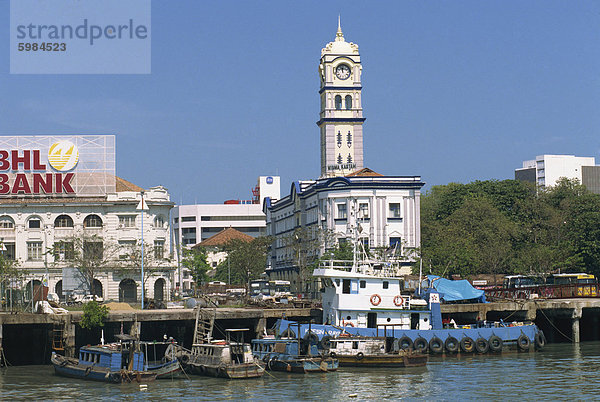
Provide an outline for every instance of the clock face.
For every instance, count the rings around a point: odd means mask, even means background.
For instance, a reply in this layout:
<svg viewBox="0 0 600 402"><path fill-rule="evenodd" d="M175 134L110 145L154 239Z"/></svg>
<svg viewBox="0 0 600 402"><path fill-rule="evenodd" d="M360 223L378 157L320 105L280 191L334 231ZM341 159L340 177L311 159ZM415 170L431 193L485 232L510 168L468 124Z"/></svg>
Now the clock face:
<svg viewBox="0 0 600 402"><path fill-rule="evenodd" d="M340 79L344 80L350 77L350 67L344 64L339 64L341 65L338 65L335 71L336 76Z"/></svg>

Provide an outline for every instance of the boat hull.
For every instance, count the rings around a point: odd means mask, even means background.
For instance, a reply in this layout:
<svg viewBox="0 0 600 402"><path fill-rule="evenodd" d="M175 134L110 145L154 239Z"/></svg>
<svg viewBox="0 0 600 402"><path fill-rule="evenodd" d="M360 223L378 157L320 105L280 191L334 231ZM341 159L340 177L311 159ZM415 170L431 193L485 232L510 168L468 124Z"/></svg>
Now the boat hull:
<svg viewBox="0 0 600 402"><path fill-rule="evenodd" d="M215 366L213 365L206 365L195 363L188 363L185 370L191 374L231 379L241 379L256 378L260 377L264 374L265 368L263 365L256 363L244 363L232 365Z"/></svg>
<svg viewBox="0 0 600 402"><path fill-rule="evenodd" d="M76 359L71 359L57 355L53 355L51 359L56 374L60 376L87 380L111 383L144 382L150 382L156 380L156 374L148 372L124 370L117 371L113 371L106 367L90 365L80 365Z"/></svg>
<svg viewBox="0 0 600 402"><path fill-rule="evenodd" d="M365 355L359 359L355 356L335 356L339 361L339 365L343 367L421 367L426 365L428 360L427 355L422 355L404 356L395 354L397 355Z"/></svg>
<svg viewBox="0 0 600 402"><path fill-rule="evenodd" d="M147 370L152 373L155 373L157 379L168 379L180 377L183 374L181 365L179 361L177 359L158 365L152 366L148 366Z"/></svg>
<svg viewBox="0 0 600 402"><path fill-rule="evenodd" d="M267 367L269 370L286 372L301 373L324 372L336 371L339 366L339 363L337 359L329 358L320 359L302 358L297 359L278 360L272 359L267 363Z"/></svg>

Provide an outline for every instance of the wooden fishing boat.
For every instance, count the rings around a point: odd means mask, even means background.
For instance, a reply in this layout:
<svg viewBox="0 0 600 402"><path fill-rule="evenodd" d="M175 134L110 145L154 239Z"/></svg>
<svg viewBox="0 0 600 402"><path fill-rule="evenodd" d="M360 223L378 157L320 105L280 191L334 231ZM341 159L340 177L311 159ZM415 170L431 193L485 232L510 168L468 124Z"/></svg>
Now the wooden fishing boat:
<svg viewBox="0 0 600 402"><path fill-rule="evenodd" d="M144 354L140 350L134 338L127 335L117 335L121 342L102 345L80 347L78 359L65 357L56 353L52 353L51 360L56 374L61 376L114 383L135 382L148 382L156 379L157 373L146 370L144 364Z"/></svg>
<svg viewBox="0 0 600 402"><path fill-rule="evenodd" d="M266 338L252 340L252 352L255 358L265 363L268 370L299 373L322 372L336 371L338 367L338 360L320 353L316 345L309 342L303 339L266 337Z"/></svg>
<svg viewBox="0 0 600 402"><path fill-rule="evenodd" d="M176 341L167 342L145 341L140 341L140 346L146 359L145 364L145 370L156 374L158 379L169 379L181 377L183 374L183 368L175 353ZM166 345L166 348L162 359L155 361L150 361L148 357L152 356L157 357L161 352L157 351L157 348L164 348ZM155 350L149 350L149 348L153 348Z"/></svg>
<svg viewBox="0 0 600 402"><path fill-rule="evenodd" d="M331 356L339 360L339 366L370 367L412 367L425 366L428 360L428 356L409 349L404 349L394 348L394 338L388 337L341 337L329 339L330 345L329 351Z"/></svg>

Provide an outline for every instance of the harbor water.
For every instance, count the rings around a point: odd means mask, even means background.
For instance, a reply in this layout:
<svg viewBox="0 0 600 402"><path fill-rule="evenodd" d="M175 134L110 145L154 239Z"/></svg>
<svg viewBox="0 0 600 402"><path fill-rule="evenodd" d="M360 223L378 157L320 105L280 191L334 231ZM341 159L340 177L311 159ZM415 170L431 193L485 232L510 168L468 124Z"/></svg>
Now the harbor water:
<svg viewBox="0 0 600 402"><path fill-rule="evenodd" d="M115 385L55 377L52 366L16 366L0 369L0 400L54 400L67 399L90 400L220 400L224 399L277 400L336 400L340 399L365 400L396 399L475 400L486 399L490 400L597 399L600 388L600 341L578 344L550 344L541 352L520 353L510 352L499 355L432 356L427 367L418 368L354 369L340 368L337 372L305 375L267 372L263 378L235 381L195 376L185 379L162 380L147 384L147 390L141 390L138 384Z"/></svg>

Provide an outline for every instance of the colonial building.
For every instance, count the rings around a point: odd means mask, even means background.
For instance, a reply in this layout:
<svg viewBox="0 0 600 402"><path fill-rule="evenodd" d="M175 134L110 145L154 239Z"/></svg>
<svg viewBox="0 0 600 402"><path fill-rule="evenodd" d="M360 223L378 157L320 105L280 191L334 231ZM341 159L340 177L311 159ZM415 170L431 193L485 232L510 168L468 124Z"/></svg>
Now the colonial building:
<svg viewBox="0 0 600 402"><path fill-rule="evenodd" d="M424 184L419 176L384 176L363 166L363 125L364 121L361 98L362 85L361 81L362 67L357 44L346 42L339 23L334 43L329 43L322 49L319 66L321 111L319 119L321 159L321 177L317 180L306 180L294 182L288 195L276 202L267 198L264 205L267 221L266 234L274 237L266 272L271 280L281 279L291 281L293 291L305 292L307 283L303 283L303 289L299 288L298 273L308 260L314 260L336 244L347 242L371 250L379 248L392 250L397 263L404 267L404 273L409 273L415 250L420 246L420 191ZM309 246L300 246L301 242L308 242Z"/></svg>
<svg viewBox="0 0 600 402"><path fill-rule="evenodd" d="M146 250L145 296L165 300L169 298L175 265L170 258L169 214L173 204L166 189L158 186L146 190L115 176L115 136L32 136L28 137L0 137L0 171L0 181L6 186L7 192L0 191L0 239L5 257L17 261L18 268L25 272L25 279L11 286L29 290L33 284L47 284L50 291L64 297L69 293L89 293L75 255L80 251L82 256L92 251L98 267L94 282L94 293L107 300L136 301L141 298L141 261L130 261L133 249L141 244L143 224L143 239ZM143 196L147 210L137 209Z"/></svg>

